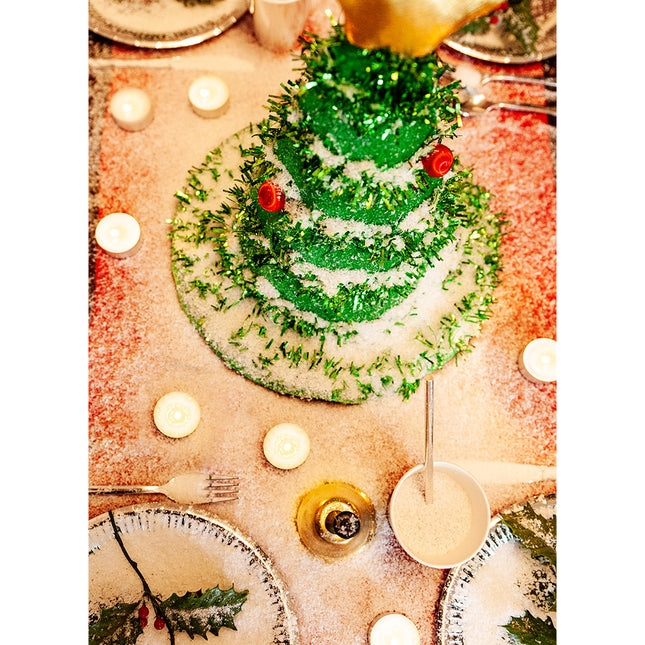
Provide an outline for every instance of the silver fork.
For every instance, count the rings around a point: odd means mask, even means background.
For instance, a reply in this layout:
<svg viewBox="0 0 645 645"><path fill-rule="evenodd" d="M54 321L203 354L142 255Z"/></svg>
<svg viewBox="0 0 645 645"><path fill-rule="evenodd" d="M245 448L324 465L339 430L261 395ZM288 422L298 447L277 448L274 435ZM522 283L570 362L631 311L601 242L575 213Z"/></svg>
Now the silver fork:
<svg viewBox="0 0 645 645"><path fill-rule="evenodd" d="M89 486L89 494L161 494L178 503L187 504L202 504L234 500L238 499L239 487L239 476L218 475L211 473L189 473L177 476L163 485L135 485Z"/></svg>
<svg viewBox="0 0 645 645"><path fill-rule="evenodd" d="M480 91L466 85L462 81L456 91L460 104L460 112L462 116L467 117L475 116L496 109L538 113L556 116L556 107L509 102L491 101ZM557 90L556 80L549 78L500 73L482 76L477 86L481 87L492 82L510 82L543 85L547 90ZM449 83L459 80L450 70L442 78L442 83Z"/></svg>
<svg viewBox="0 0 645 645"><path fill-rule="evenodd" d="M491 101L483 94L469 87L462 85L457 92L460 104L460 111L462 116L468 117L480 114L496 109L503 109L512 111L529 112L556 116L556 108L552 106L545 106L519 103Z"/></svg>

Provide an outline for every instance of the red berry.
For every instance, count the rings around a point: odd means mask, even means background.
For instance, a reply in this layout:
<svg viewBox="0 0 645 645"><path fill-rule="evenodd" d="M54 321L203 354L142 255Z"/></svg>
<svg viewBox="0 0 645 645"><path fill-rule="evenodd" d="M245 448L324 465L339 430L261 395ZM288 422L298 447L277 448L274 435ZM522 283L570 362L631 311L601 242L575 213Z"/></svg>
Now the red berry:
<svg viewBox="0 0 645 645"><path fill-rule="evenodd" d="M154 624L155 629L160 630L162 630L165 626L165 622L163 618L159 616L158 615L155 619Z"/></svg>
<svg viewBox="0 0 645 645"><path fill-rule="evenodd" d="M496 24L499 22L499 18L497 15L494 15L490 16L489 20L491 24Z"/></svg>
<svg viewBox="0 0 645 645"><path fill-rule="evenodd" d="M432 151L432 152L421 159L422 164L427 174L431 177L440 177L446 174L452 167L454 158L452 153L449 148L442 144L438 144Z"/></svg>
<svg viewBox="0 0 645 645"><path fill-rule="evenodd" d="M140 617L139 619L141 627L145 629L148 623L148 619L145 617Z"/></svg>
<svg viewBox="0 0 645 645"><path fill-rule="evenodd" d="M138 616L141 618L146 618L149 614L149 610L147 606L143 605L139 608L138 612Z"/></svg>
<svg viewBox="0 0 645 645"><path fill-rule="evenodd" d="M276 212L282 210L285 204L285 196L280 186L272 182L266 181L263 182L258 191L258 202L263 209L272 212Z"/></svg>

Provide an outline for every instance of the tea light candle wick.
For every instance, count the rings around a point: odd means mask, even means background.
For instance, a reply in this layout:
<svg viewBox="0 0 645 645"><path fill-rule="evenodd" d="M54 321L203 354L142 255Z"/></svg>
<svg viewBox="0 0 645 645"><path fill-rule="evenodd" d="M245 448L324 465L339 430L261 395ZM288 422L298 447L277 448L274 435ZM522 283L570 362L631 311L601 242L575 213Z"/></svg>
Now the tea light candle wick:
<svg viewBox="0 0 645 645"><path fill-rule="evenodd" d="M310 450L310 441L308 435L301 427L291 423L282 423L273 427L266 433L263 443L263 449L266 459L274 466L281 469L291 469L300 466L306 459Z"/></svg>
<svg viewBox="0 0 645 645"><path fill-rule="evenodd" d="M95 238L99 246L110 255L120 258L128 257L138 250L141 240L141 231L140 226L136 219L127 213L112 213L102 218L98 223L95 234Z"/></svg>
<svg viewBox="0 0 645 645"><path fill-rule="evenodd" d="M420 638L418 630L414 623L407 617L402 614L394 613L390 613L382 616L373 622L369 635L369 641L370 645L420 645Z"/></svg>
<svg viewBox="0 0 645 645"><path fill-rule="evenodd" d="M198 426L200 419L200 407L196 400L188 394L181 392L171 392L159 398L154 409L153 416L155 424L160 431L167 436L174 438L184 437L192 433Z"/></svg>

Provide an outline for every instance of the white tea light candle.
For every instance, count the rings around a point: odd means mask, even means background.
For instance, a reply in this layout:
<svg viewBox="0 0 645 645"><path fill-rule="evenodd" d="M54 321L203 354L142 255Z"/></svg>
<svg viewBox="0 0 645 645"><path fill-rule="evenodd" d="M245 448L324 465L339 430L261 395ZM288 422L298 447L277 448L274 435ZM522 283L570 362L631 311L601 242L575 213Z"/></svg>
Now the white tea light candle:
<svg viewBox="0 0 645 645"><path fill-rule="evenodd" d="M289 423L281 423L271 428L264 437L263 448L266 459L274 466L281 469L291 469L300 466L306 459L310 450L310 441L306 432L299 426Z"/></svg>
<svg viewBox="0 0 645 645"><path fill-rule="evenodd" d="M539 338L532 341L528 344L520 355L518 363L520 371L525 378L536 383L548 383L556 380L556 369L557 365L556 356L556 351L557 345L555 340L544 338Z"/></svg>
<svg viewBox="0 0 645 645"><path fill-rule="evenodd" d="M136 131L141 130L150 124L153 118L153 110L151 100L146 92L137 88L123 88L115 93L111 99L109 105L109 110L117 124L122 128L129 131Z"/></svg>
<svg viewBox="0 0 645 645"><path fill-rule="evenodd" d="M420 645L420 640L418 630L414 623L404 615L396 613L389 613L381 616L374 621L370 629L369 640L369 645Z"/></svg>
<svg viewBox="0 0 645 645"><path fill-rule="evenodd" d="M181 392L170 392L159 399L155 406L153 415L155 424L160 431L167 436L174 438L179 438L184 437L192 433L198 426L200 419L200 408L197 402L188 394Z"/></svg>
<svg viewBox="0 0 645 645"><path fill-rule="evenodd" d="M130 256L138 250L141 240L141 231L140 226L136 219L127 213L112 213L102 218L98 222L95 234L95 238L99 246L106 252L115 257L122 258Z"/></svg>
<svg viewBox="0 0 645 645"><path fill-rule="evenodd" d="M190 86L188 94L191 105L194 111L200 116L207 118L213 118L218 116L224 112L228 106L229 94L229 90L225 82L218 77L209 75L197 78Z"/></svg>

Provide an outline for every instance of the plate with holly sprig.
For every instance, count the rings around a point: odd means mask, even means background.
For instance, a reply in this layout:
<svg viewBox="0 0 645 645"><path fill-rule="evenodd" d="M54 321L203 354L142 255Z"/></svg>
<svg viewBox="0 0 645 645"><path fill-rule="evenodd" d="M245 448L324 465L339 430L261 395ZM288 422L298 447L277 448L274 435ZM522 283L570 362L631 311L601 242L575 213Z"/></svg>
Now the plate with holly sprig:
<svg viewBox="0 0 645 645"><path fill-rule="evenodd" d="M242 642L257 645L297 645L299 641L295 617L288 603L286 590L271 561L261 548L223 519L177 505L148 504L120 508L91 519L89 529L89 644L147 645L154 643L183 644L193 642L194 636L223 645Z"/></svg>
<svg viewBox="0 0 645 645"><path fill-rule="evenodd" d="M88 14L90 31L114 41L137 47L161 49L190 46L219 35L232 26L248 11L250 0L89 0L89 10Z"/></svg>
<svg viewBox="0 0 645 645"><path fill-rule="evenodd" d="M480 550L472 559L449 572L442 591L437 622L438 644L443 645L535 645L556 645L556 495L542 495L515 505L499 513L493 520L488 536Z"/></svg>
<svg viewBox="0 0 645 645"><path fill-rule="evenodd" d="M444 43L450 47L467 55L486 61L507 64L522 64L541 61L556 55L556 0L509 0L500 3L498 7L488 15L478 18L451 35Z"/></svg>

